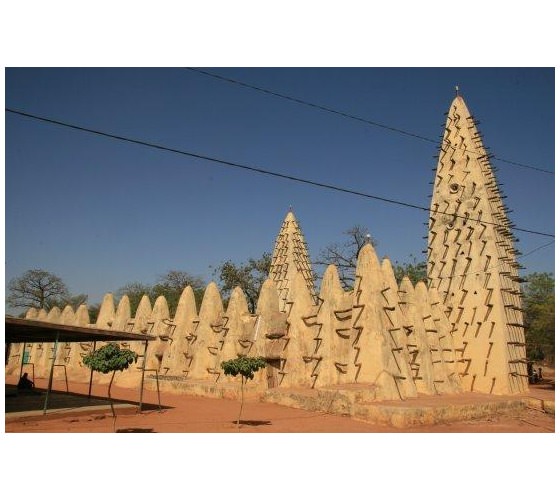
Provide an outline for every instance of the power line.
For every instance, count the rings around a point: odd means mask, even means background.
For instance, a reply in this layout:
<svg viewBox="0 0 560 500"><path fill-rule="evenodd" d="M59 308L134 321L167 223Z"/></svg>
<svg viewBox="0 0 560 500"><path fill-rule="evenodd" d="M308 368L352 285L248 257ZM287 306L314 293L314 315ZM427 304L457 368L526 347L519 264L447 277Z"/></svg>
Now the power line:
<svg viewBox="0 0 560 500"><path fill-rule="evenodd" d="M220 80L254 90L283 99L337 115L381 128L394 132L421 140L439 145L441 141L436 140L419 135L408 131L363 118L341 111L337 110L289 96L230 78L225 77L211 72L194 68L188 67L183 69L195 72ZM493 156L494 159L511 165L553 175L556 174L552 171L513 161ZM477 152L465 150L476 154Z"/></svg>
<svg viewBox="0 0 560 500"><path fill-rule="evenodd" d="M466 220L470 220L495 226L504 227L504 225L496 222L488 222L456 214L450 214L413 204L357 191L320 182L271 171L234 162L220 159L200 154L177 149L161 145L88 128L28 113L8 108L4 111L11 113L44 122L93 134L100 136L174 153L218 163L227 166L241 169L252 172L284 179L336 191L406 207L433 213L445 215L449 215ZM553 234L518 228L513 228L518 231L555 238Z"/></svg>
<svg viewBox="0 0 560 500"><path fill-rule="evenodd" d="M194 68L183 68L185 69L196 72L221 80L258 91L267 94L307 106L355 120L409 136L432 143L439 144L439 142L407 131L359 117L340 111L331 109L324 106L312 103L296 98L248 84L240 81L225 77L209 72Z"/></svg>
<svg viewBox="0 0 560 500"><path fill-rule="evenodd" d="M538 247L520 256L518 259L522 259L540 250L553 244L554 244L554 241L551 241Z"/></svg>
<svg viewBox="0 0 560 500"><path fill-rule="evenodd" d="M483 269L472 271L468 273L456 274L448 276L440 276L437 278L445 279L449 279L457 277L462 277L470 275L479 274L486 272L486 271L499 268L502 264L503 263ZM554 244L554 240L535 248L528 252L518 257L517 260L521 260L538 251L553 244Z"/></svg>

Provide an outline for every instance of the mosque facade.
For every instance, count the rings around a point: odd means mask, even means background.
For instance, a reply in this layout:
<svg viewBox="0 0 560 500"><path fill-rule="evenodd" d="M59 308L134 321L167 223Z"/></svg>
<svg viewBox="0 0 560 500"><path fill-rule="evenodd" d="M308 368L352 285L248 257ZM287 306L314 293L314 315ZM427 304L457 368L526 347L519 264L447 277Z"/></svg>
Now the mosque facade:
<svg viewBox="0 0 560 500"><path fill-rule="evenodd" d="M216 283L209 283L198 309L192 288L185 287L173 317L163 295L152 304L146 295L132 316L128 296L115 303L112 293L105 296L95 324L90 325L87 307L27 311L26 318L48 322L151 334L156 338L138 363L157 373L170 390L183 391L186 384L200 383L218 386L232 383L222 372L220 362L242 355L264 357L267 366L251 381L257 391L297 388L308 389L358 387L368 391L371 400L401 400L420 396L469 392L502 395L522 393L528 390L524 333L519 274L514 239L503 199L475 122L461 96L456 96L448 112L435 175L427 235L427 281L414 284L406 277L398 284L389 258L379 259L371 242L361 247L355 270L355 285L351 291L343 290L336 266L327 267L316 290L306 240L294 213L290 210L283 220L274 247L268 280L262 285L255 312L250 312L242 289L236 288L225 306ZM27 362L34 364L35 377L48 377L54 356L57 366L64 365L69 379L86 382L91 375L81 359L93 346L85 342L60 345L37 343L13 346L5 372L19 373L24 351ZM116 375L114 384L137 388L142 371L133 368ZM143 355L143 346L132 343L123 345ZM108 376L95 374L98 381Z"/></svg>

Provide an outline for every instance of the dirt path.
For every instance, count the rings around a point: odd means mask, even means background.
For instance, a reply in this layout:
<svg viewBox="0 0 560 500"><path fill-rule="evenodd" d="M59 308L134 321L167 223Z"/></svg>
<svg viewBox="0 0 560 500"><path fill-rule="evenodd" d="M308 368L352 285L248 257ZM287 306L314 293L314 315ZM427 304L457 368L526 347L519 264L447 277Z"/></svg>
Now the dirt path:
<svg viewBox="0 0 560 500"><path fill-rule="evenodd" d="M498 415L485 419L434 425L425 425L401 429L361 422L342 416L295 409L249 399L244 406L239 432L236 425L239 408L239 401L224 399L214 399L165 393L161 395L162 411L151 409L138 413L132 408L119 410L116 425L117 432L168 433L399 433L553 433L555 429L555 416L536 410L528 409L517 415ZM109 409L98 413L90 411L79 414L55 413L44 416L28 417L14 421L11 417L6 419L5 428L6 433L104 433L113 432L113 423ZM138 391L114 387L112 393L114 398L134 402L138 401ZM87 395L88 384L71 383L70 391ZM157 405L157 396L155 392L145 391L144 402ZM108 392L106 386L94 386L93 395L105 397ZM541 393L553 399L553 391L548 390ZM38 379L37 386L44 387L46 381ZM53 388L63 390L62 384L58 381Z"/></svg>

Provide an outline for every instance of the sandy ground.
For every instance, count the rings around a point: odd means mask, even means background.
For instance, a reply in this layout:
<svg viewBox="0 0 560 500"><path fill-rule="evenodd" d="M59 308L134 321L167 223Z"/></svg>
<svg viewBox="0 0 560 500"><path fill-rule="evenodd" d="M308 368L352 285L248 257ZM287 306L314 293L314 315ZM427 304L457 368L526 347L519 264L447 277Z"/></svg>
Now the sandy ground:
<svg viewBox="0 0 560 500"><path fill-rule="evenodd" d="M418 426L401 429L352 420L348 417L290 408L274 404L261 402L252 397L245 401L239 430L236 424L240 406L239 401L226 399L215 399L165 393L161 394L161 412L158 407L157 392L145 391L143 400L147 405L140 414L133 406L118 406L115 427L116 432L127 433L310 433L555 433L555 419L553 415L538 410L528 409L517 415L498 415L488 418L470 421ZM55 411L46 415L28 416L14 420L14 414L6 414L5 433L105 433L114 432L110 408L103 409L90 409L80 412L69 412ZM531 387L530 396L543 399L554 400L554 382L549 380ZM112 387L112 398L136 404L138 400L138 391ZM88 384L71 383L69 388L72 393L87 394ZM103 397L107 396L107 386L96 385L91 395ZM36 382L37 388L46 387L46 380L39 378ZM64 383L56 382L53 389L65 390ZM6 383L16 383L7 376ZM470 396L465 393L465 401Z"/></svg>

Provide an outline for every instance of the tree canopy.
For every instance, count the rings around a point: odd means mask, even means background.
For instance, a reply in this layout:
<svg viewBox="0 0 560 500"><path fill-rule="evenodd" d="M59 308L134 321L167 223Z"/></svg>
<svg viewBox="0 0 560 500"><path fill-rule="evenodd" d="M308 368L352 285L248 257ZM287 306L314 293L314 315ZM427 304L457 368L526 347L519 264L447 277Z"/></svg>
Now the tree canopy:
<svg viewBox="0 0 560 500"><path fill-rule="evenodd" d="M546 359L553 362L555 353L555 313L554 278L551 273L541 273L528 274L522 287L524 312L526 329L525 333L528 359L542 361Z"/></svg>
<svg viewBox="0 0 560 500"><path fill-rule="evenodd" d="M234 288L238 286L242 289L247 299L250 312L255 312L260 290L264 281L268 278L271 262L271 253L265 253L258 259L250 258L246 263L236 264L230 260L223 263L213 272L219 278L221 291L225 298L229 297Z"/></svg>
<svg viewBox="0 0 560 500"><path fill-rule="evenodd" d="M406 276L410 279L413 285L415 285L420 281L427 282L427 266L425 261L418 262L416 258L412 255L410 255L410 262L402 263L396 260L393 266L395 277L398 283Z"/></svg>
<svg viewBox="0 0 560 500"><path fill-rule="evenodd" d="M369 241L375 246L376 242L372 240L365 226L355 225L343 232L346 238L344 241L340 242L331 243L321 250L318 257L312 264L320 266L322 272L329 265L334 264L337 268L342 287L346 290L351 290L354 286L356 265L360 251Z"/></svg>
<svg viewBox="0 0 560 500"><path fill-rule="evenodd" d="M221 365L225 375L236 377L241 374L241 398L240 409L237 421L237 428L239 429L244 400L244 386L247 381L254 379L254 373L265 367L266 369L266 362L264 358L259 357L237 356L239 357L222 362Z"/></svg>
<svg viewBox="0 0 560 500"><path fill-rule="evenodd" d="M266 368L266 363L263 357L253 357L239 356L239 357L222 362L221 365L225 375L235 376L240 375L246 380L254 378L254 373L262 368Z"/></svg>
<svg viewBox="0 0 560 500"><path fill-rule="evenodd" d="M131 364L137 360L138 354L131 350L127 349L122 349L117 343L111 342L87 354L83 359L84 365L97 372L100 372L104 374L111 373L111 378L108 387L108 393L113 419L113 431L115 428L117 415L116 414L111 395L111 388L114 378L116 372L126 370Z"/></svg>
<svg viewBox="0 0 560 500"><path fill-rule="evenodd" d="M9 294L6 299L8 305L15 308L33 308L49 310L56 306L62 308L66 305L69 304L76 308L80 305L87 302L87 295L82 294L73 296L70 294L67 286L59 276L42 269L33 269L27 271L20 276L11 280L8 285Z"/></svg>
<svg viewBox="0 0 560 500"><path fill-rule="evenodd" d="M171 315L174 315L181 295L183 291L187 286L192 286L197 307L200 306L205 289L203 280L185 271L177 270L170 270L166 274L160 275L155 283L151 284L147 284L139 282L131 282L119 288L116 293L117 300L126 294L129 298L132 314L134 314L143 296L147 295L153 303L160 296L164 296L168 304Z"/></svg>
<svg viewBox="0 0 560 500"><path fill-rule="evenodd" d="M83 357L83 364L95 371L100 372L105 374L116 371L122 371L128 368L130 364L131 364L137 360L137 353L127 349L121 349L119 345L115 343L109 343Z"/></svg>
<svg viewBox="0 0 560 500"><path fill-rule="evenodd" d="M356 225L344 231L346 237L345 241L330 244L321 251L318 258L313 264L321 266L323 272L328 265L333 264L337 267L341 284L345 290L352 290L354 286L355 276L355 271L359 254L361 250L369 241L375 247L377 243L373 240L364 226ZM419 281L426 281L426 263L422 261L418 262L414 256L410 255L411 261L403 263L396 261L393 266L396 280L400 282L404 276L408 276L414 285Z"/></svg>

